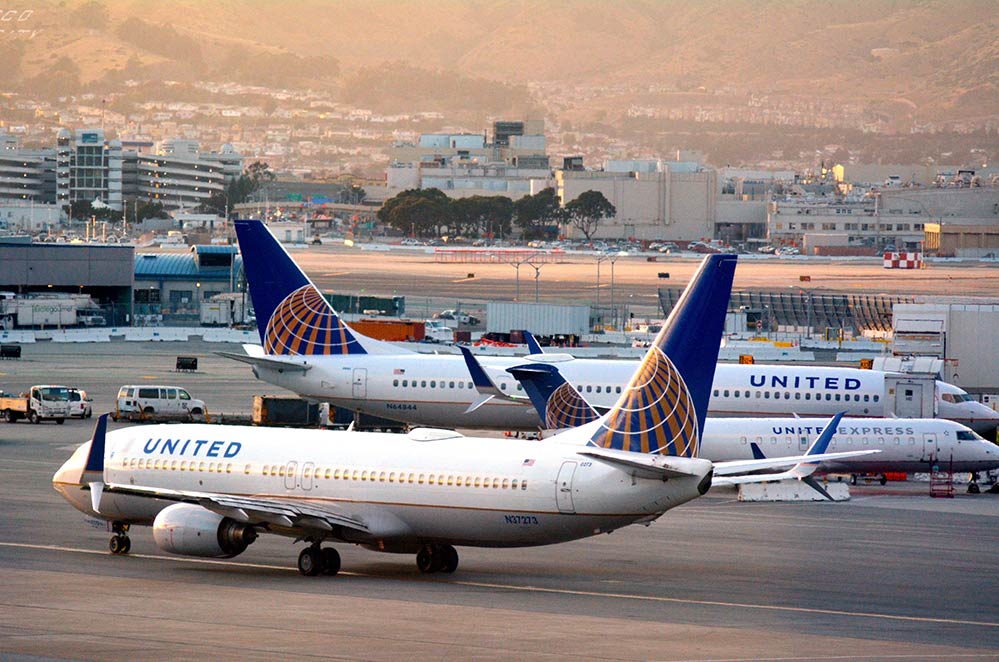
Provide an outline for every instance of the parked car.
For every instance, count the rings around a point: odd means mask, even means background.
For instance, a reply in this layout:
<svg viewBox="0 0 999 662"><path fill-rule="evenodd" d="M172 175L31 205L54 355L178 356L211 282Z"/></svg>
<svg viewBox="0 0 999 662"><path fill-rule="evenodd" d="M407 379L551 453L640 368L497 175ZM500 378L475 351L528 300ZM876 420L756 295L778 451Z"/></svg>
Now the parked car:
<svg viewBox="0 0 999 662"><path fill-rule="evenodd" d="M115 410L112 414L112 419L117 421L119 418L149 420L183 417L195 418L205 415L206 409L204 401L192 398L187 390L174 386L140 385L124 385L119 391Z"/></svg>
<svg viewBox="0 0 999 662"><path fill-rule="evenodd" d="M69 396L69 416L77 418L92 418L92 399L85 390L70 387L68 390Z"/></svg>

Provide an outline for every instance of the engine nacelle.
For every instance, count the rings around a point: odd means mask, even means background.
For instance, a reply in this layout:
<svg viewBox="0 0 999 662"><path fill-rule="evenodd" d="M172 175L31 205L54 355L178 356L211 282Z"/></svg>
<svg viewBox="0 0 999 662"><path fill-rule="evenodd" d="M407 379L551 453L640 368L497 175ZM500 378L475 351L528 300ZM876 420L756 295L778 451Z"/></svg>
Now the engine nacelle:
<svg viewBox="0 0 999 662"><path fill-rule="evenodd" d="M182 555L219 558L231 558L243 552L257 537L257 533L252 526L219 515L200 506L189 504L174 504L161 511L156 517L153 523L153 537L159 548L165 551Z"/></svg>

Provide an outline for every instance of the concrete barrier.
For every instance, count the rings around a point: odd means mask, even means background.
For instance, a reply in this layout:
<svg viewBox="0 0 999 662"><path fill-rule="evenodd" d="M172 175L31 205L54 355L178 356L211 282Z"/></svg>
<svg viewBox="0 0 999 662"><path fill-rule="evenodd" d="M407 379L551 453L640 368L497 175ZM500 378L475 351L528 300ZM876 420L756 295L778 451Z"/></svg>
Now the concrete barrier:
<svg viewBox="0 0 999 662"><path fill-rule="evenodd" d="M201 330L201 336L205 342L220 343L259 344L260 339L258 332L254 331L224 328L206 328Z"/></svg>
<svg viewBox="0 0 999 662"><path fill-rule="evenodd" d="M110 342L110 335L107 329L99 328L94 329L70 329L58 331L49 331L36 333L36 338L40 340L48 339L57 343L78 343L101 342Z"/></svg>
<svg viewBox="0 0 999 662"><path fill-rule="evenodd" d="M770 483L751 483L738 485L738 501L754 502L827 501L825 497L803 482L795 480L789 480ZM829 483L822 486L836 501L847 501L850 497L849 486L845 483Z"/></svg>
<svg viewBox="0 0 999 662"><path fill-rule="evenodd" d="M36 342L35 331L19 330L14 331L0 331L0 343L32 344Z"/></svg>
<svg viewBox="0 0 999 662"><path fill-rule="evenodd" d="M184 328L160 327L133 327L125 330L124 336L126 341L147 341L184 342L188 341L190 333L190 329Z"/></svg>

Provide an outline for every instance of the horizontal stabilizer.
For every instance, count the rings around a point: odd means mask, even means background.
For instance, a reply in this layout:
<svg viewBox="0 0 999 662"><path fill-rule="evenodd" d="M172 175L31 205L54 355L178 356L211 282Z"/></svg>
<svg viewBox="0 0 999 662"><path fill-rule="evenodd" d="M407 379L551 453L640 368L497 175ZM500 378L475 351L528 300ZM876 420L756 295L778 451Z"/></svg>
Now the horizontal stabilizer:
<svg viewBox="0 0 999 662"><path fill-rule="evenodd" d="M646 478L659 479L678 477L701 476L705 473L702 467L707 461L703 460L653 454L641 454L625 451L592 447L587 447L586 450L579 450L578 454L598 460L602 462L630 470L640 477Z"/></svg>
<svg viewBox="0 0 999 662"><path fill-rule="evenodd" d="M221 351L215 353L219 356L255 366L259 366L270 369L282 371L296 372L300 371L304 373L311 369L313 366L303 362L291 360L282 360L277 358L261 356L255 356Z"/></svg>

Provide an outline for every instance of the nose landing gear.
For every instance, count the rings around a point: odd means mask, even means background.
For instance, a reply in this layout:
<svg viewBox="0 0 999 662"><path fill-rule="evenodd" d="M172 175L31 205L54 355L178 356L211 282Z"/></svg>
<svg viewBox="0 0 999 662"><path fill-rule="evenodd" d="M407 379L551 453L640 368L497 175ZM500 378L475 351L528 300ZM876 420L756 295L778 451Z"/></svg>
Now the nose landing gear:
<svg viewBox="0 0 999 662"><path fill-rule="evenodd" d="M130 539L127 534L130 525L117 522L112 522L112 530L113 534L109 541L109 549L112 554L118 555L122 555L126 554L130 551L131 545Z"/></svg>

